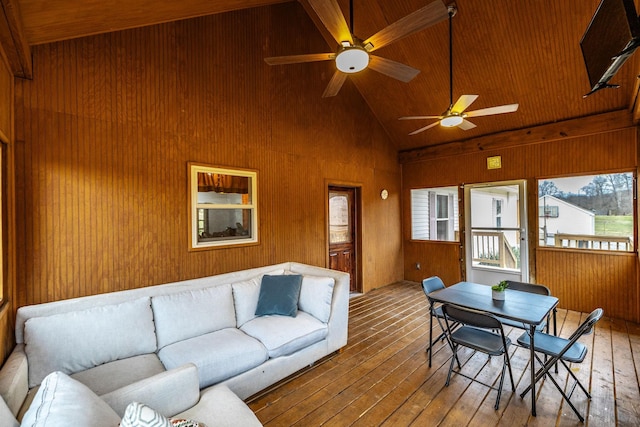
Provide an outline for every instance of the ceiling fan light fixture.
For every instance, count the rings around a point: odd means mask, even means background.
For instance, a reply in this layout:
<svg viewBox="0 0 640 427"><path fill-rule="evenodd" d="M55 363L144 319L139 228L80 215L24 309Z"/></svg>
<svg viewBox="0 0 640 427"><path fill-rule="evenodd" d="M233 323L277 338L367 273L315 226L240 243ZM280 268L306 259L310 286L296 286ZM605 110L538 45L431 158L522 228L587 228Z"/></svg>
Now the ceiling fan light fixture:
<svg viewBox="0 0 640 427"><path fill-rule="evenodd" d="M344 47L337 54L335 59L338 70L344 73L356 73L365 69L369 63L369 54L364 48L357 46L350 46Z"/></svg>
<svg viewBox="0 0 640 427"><path fill-rule="evenodd" d="M445 117L440 121L440 125L444 127L455 127L460 125L463 121L463 117L458 115L450 115Z"/></svg>

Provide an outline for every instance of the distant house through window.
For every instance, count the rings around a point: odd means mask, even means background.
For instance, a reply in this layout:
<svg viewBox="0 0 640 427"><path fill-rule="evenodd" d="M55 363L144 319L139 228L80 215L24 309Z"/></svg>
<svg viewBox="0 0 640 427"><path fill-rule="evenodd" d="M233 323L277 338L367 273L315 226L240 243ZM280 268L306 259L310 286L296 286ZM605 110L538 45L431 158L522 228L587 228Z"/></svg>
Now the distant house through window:
<svg viewBox="0 0 640 427"><path fill-rule="evenodd" d="M539 246L575 249L617 251L634 251L634 232L636 228L634 213L634 177L632 172L544 179L538 181L538 212Z"/></svg>
<svg viewBox="0 0 640 427"><path fill-rule="evenodd" d="M459 237L458 208L458 188L454 186L448 187L417 189L411 189L411 236L412 240L458 241Z"/></svg>

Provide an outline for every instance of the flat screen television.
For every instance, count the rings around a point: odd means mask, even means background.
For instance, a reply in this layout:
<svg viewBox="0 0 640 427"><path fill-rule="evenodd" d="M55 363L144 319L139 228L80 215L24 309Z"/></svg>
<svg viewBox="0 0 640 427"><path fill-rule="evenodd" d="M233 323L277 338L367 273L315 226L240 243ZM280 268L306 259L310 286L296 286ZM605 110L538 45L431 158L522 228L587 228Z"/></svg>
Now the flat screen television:
<svg viewBox="0 0 640 427"><path fill-rule="evenodd" d="M619 87L608 83L609 81L640 44L640 21L635 9L634 0L601 0L580 42L582 52L591 88L585 97L601 89L609 87Z"/></svg>

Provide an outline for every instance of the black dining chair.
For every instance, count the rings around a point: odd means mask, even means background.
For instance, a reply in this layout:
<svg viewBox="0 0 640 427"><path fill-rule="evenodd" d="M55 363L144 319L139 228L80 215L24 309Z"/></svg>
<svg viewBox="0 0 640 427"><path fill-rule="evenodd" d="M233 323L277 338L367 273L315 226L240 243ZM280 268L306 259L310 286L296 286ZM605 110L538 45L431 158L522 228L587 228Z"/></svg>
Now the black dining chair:
<svg viewBox="0 0 640 427"><path fill-rule="evenodd" d="M507 280L508 285L508 289L542 295L551 296L551 291L544 285ZM553 334L557 335L557 328L556 315L557 311L555 307L552 312L547 316L547 320L536 327L536 330L541 331L545 330L549 334L549 326L552 316L553 322ZM521 329L528 330L528 326L520 322L509 319L498 317L502 324L505 325L515 327Z"/></svg>
<svg viewBox="0 0 640 427"><path fill-rule="evenodd" d="M497 395L494 409L498 409L504 382L505 373L508 368L512 391L516 392L508 350L511 340L504 333L501 322L494 316L488 313L472 310L448 304L444 304L442 309L449 339L456 357L452 357L445 386L449 385L452 373L456 373L496 391ZM464 374L458 360L458 370L454 370L454 363L457 359L457 353L460 346L464 346L491 356L503 356L503 364L498 387L485 383L473 377ZM454 321L461 326L452 331L451 326Z"/></svg>
<svg viewBox="0 0 640 427"><path fill-rule="evenodd" d="M429 345L426 350L429 354L429 368L432 364L432 348L434 343L433 336L433 318L440 319L444 319L441 306L436 306L433 300L429 296L430 293L445 288L443 281L437 276L432 276L422 281L422 287L429 303L430 320L429 325ZM442 331L439 336L435 340L435 342L447 339L446 332L439 320L438 321ZM455 325L453 325L454 329Z"/></svg>
<svg viewBox="0 0 640 427"><path fill-rule="evenodd" d="M592 332L595 325L603 315L603 308L597 308L591 313L569 338L563 338L537 331L534 335L534 349L536 353L536 358L542 366L535 374L535 380L536 382L545 377L549 378L578 417L582 423L585 419L578 411L571 401L571 397L577 384L582 389L589 400L591 395L569 367L566 363L582 363L586 357L587 351L587 347L578 341L579 338ZM553 376L549 372L550 366L557 366L558 361L564 366L575 382L570 389L569 393L566 393ZM519 344L524 347L530 348L530 339L529 334L525 333L518 338ZM520 394L523 398L531 389L531 384ZM537 353L541 353L547 357L545 363L540 359Z"/></svg>

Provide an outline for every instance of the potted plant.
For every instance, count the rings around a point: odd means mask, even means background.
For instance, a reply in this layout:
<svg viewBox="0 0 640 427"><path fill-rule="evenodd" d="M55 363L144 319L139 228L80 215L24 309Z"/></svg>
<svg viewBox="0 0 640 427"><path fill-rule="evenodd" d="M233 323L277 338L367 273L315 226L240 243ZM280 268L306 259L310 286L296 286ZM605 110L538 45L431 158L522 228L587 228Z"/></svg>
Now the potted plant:
<svg viewBox="0 0 640 427"><path fill-rule="evenodd" d="M505 290L508 286L508 282L504 280L503 280L498 283L499 284L494 285L491 287L492 291L492 298L495 300L504 300L505 298Z"/></svg>

